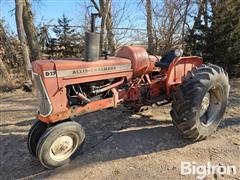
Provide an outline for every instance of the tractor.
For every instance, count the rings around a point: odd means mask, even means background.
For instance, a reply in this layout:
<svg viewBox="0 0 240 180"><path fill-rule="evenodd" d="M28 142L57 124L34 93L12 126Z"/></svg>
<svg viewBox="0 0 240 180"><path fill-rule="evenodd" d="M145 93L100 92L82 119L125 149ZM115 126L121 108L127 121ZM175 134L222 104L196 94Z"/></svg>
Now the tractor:
<svg viewBox="0 0 240 180"><path fill-rule="evenodd" d="M50 60L37 60L32 63L32 74L35 86L38 90L41 97L40 106L37 115L37 120L32 126L28 133L27 146L29 151L34 157L38 158L42 165L48 168L55 168L63 165L69 162L83 145L85 140L85 133L83 127L78 123L72 120L73 117L105 109L115 108L120 104L135 104L154 103L164 101L172 103L170 114L171 114L173 124L182 136L197 141L203 140L213 133L219 125L223 117L227 105L230 87L227 73L221 67L212 64L204 65L201 57L193 56L183 57L183 51L175 48L162 57L149 54L144 48L136 46L125 46L119 49L114 56L110 56L106 50L100 57L99 42L100 37L96 30L94 20L97 14L92 14L92 20L91 31L85 33L85 58Z"/></svg>

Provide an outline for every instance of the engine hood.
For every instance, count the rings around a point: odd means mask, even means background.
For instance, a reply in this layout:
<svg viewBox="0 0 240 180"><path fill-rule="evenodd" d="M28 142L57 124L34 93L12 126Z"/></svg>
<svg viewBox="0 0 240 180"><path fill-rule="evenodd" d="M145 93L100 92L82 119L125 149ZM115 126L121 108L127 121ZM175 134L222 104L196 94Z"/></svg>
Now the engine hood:
<svg viewBox="0 0 240 180"><path fill-rule="evenodd" d="M32 63L33 74L34 73L36 73L41 75L45 78L50 78L58 76L59 77L79 76L81 77L86 76L90 76L112 73L130 71L132 71L132 67L131 62L129 59L116 57L108 57L110 58L106 60L104 59L100 59L97 61L90 62L79 60L81 59L75 59L53 60L37 60Z"/></svg>

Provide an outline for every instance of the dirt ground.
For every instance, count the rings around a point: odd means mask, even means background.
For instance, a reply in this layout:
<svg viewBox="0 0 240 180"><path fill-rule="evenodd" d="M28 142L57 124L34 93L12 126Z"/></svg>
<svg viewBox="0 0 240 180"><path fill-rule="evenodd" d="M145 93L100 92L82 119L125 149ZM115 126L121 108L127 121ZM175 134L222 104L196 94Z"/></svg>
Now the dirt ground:
<svg viewBox="0 0 240 180"><path fill-rule="evenodd" d="M171 123L171 119L169 114L170 108L170 104L160 107L156 106L142 113L134 113L123 107L116 109L100 111L76 118L76 121L82 124L86 132L86 143L81 153L69 164L54 170L47 170L41 166L42 165L27 152L26 140L28 131L34 121L34 114L37 108L38 100L30 93L25 93L20 90L10 93L0 93L0 116L1 120L0 127L0 179L83 179L110 179L195 179L197 175L184 176L180 174L180 169L181 161L185 161L194 162L198 165L205 165L209 162L214 165L238 165L237 174L233 175L222 175L216 174L207 176L207 179L240 179L240 79L235 79L231 81L231 88L229 105L223 121L217 131L206 140L194 143L181 137Z"/></svg>

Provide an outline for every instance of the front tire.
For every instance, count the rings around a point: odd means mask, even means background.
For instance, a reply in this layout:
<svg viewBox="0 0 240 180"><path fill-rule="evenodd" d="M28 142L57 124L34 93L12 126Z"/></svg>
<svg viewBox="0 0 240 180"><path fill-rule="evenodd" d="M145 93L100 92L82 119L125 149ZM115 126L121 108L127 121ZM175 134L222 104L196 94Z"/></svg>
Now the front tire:
<svg viewBox="0 0 240 180"><path fill-rule="evenodd" d="M46 131L42 136L39 141L36 149L37 155L38 158L42 165L46 167L47 168L53 168L61 166L69 162L70 162L74 155L77 151L83 144L85 139L85 133L82 127L79 123L72 121L66 121L68 122L63 122L55 125L48 129Z"/></svg>
<svg viewBox="0 0 240 180"><path fill-rule="evenodd" d="M227 74L221 67L214 65L208 65L210 66L203 65L199 67L194 68L187 76L183 82L177 88L172 105L171 115L175 126L184 137L196 140L202 140L209 136L216 130L222 119L224 113L226 109L229 93L230 88Z"/></svg>
<svg viewBox="0 0 240 180"><path fill-rule="evenodd" d="M28 133L27 140L27 146L30 153L33 157L36 157L36 147L39 140L42 135L46 130L48 128L48 124L45 123L39 120L37 120L37 122L36 120L30 129Z"/></svg>

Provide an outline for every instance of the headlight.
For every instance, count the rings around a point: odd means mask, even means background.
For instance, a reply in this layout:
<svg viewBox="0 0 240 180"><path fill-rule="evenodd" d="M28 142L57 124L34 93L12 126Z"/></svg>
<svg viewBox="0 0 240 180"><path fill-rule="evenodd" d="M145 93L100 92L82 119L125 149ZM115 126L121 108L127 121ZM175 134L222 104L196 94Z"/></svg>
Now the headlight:
<svg viewBox="0 0 240 180"><path fill-rule="evenodd" d="M175 51L174 52L176 57L181 57L183 54L183 50L181 49L175 49Z"/></svg>

